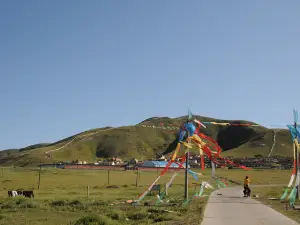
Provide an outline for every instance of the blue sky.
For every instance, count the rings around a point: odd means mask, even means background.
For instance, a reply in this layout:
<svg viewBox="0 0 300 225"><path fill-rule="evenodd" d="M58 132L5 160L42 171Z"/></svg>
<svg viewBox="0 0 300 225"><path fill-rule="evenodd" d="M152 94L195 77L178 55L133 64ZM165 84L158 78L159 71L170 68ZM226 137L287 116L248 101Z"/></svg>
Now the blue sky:
<svg viewBox="0 0 300 225"><path fill-rule="evenodd" d="M245 1L236 0L192 1L166 0L162 1L114 0L62 0L42 1L2 0L0 4L0 103L1 107L0 120L0 149L23 147L27 145L43 142L52 142L88 129L106 126L117 126L137 123L149 117L158 116L175 117L185 115L189 106L194 114L224 119L244 119L267 125L284 125L292 122L292 108L300 108L299 92L300 72L300 1L261 0Z"/></svg>

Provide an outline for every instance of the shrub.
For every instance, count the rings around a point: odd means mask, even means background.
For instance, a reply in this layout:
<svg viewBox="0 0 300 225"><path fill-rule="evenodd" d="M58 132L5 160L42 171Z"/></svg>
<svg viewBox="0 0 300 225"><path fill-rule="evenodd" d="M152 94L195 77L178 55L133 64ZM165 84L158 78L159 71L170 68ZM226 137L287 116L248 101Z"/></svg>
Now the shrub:
<svg viewBox="0 0 300 225"><path fill-rule="evenodd" d="M123 212L119 210L112 210L108 212L107 215L109 217L114 220L124 220L125 218L125 216Z"/></svg>
<svg viewBox="0 0 300 225"><path fill-rule="evenodd" d="M107 203L101 200L97 201L93 201L89 204L92 206L102 206L107 205Z"/></svg>
<svg viewBox="0 0 300 225"><path fill-rule="evenodd" d="M66 202L67 201L61 200L55 200L57 201L53 201L49 204L53 207L58 206L63 206L67 205Z"/></svg>
<svg viewBox="0 0 300 225"><path fill-rule="evenodd" d="M114 224L113 222L106 217L102 216L85 216L80 218L73 223L73 225L107 225Z"/></svg>
<svg viewBox="0 0 300 225"><path fill-rule="evenodd" d="M149 216L145 213L143 212L137 212L139 213L134 213L128 216L129 219L134 220L140 220L145 219Z"/></svg>
<svg viewBox="0 0 300 225"><path fill-rule="evenodd" d="M157 222L170 221L174 219L175 218L170 215L157 215L153 218L150 218L154 220L154 222Z"/></svg>
<svg viewBox="0 0 300 225"><path fill-rule="evenodd" d="M20 209L21 208L38 208L39 206L39 204L37 202L33 201L25 201L19 204Z"/></svg>
<svg viewBox="0 0 300 225"><path fill-rule="evenodd" d="M82 203L78 200L74 200L70 202L67 204L73 206L76 205L82 205Z"/></svg>
<svg viewBox="0 0 300 225"><path fill-rule="evenodd" d="M50 204L50 206L55 207L65 207L69 208L69 210L73 211L77 209L81 209L81 210L86 208L86 206L78 200L69 201L65 200L55 200L57 201L52 201Z"/></svg>
<svg viewBox="0 0 300 225"><path fill-rule="evenodd" d="M35 202L34 200L22 198L17 198L15 199L11 199L7 201L0 204L0 208L4 209L8 209L25 208L38 208L40 206L39 203Z"/></svg>

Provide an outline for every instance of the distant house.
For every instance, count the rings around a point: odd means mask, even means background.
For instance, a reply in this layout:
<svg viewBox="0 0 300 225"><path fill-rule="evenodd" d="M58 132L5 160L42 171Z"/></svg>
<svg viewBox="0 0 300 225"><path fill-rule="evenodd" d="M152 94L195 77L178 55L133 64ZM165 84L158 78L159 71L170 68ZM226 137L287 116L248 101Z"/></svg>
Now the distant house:
<svg viewBox="0 0 300 225"><path fill-rule="evenodd" d="M121 159L117 157L113 157L112 160L115 164L122 164L123 163L122 159Z"/></svg>
<svg viewBox="0 0 300 225"><path fill-rule="evenodd" d="M140 161L138 159L132 158L129 162L129 164L136 164Z"/></svg>
<svg viewBox="0 0 300 225"><path fill-rule="evenodd" d="M163 155L157 160L160 161L167 161L166 157Z"/></svg>
<svg viewBox="0 0 300 225"><path fill-rule="evenodd" d="M163 168L167 166L168 162L166 161L145 161L139 166L141 167L156 168ZM178 164L174 163L172 163L170 167L173 168L178 168L179 166ZM184 164L183 167L185 166Z"/></svg>
<svg viewBox="0 0 300 225"><path fill-rule="evenodd" d="M108 166L112 166L117 165L112 161L108 162L103 162L102 165Z"/></svg>

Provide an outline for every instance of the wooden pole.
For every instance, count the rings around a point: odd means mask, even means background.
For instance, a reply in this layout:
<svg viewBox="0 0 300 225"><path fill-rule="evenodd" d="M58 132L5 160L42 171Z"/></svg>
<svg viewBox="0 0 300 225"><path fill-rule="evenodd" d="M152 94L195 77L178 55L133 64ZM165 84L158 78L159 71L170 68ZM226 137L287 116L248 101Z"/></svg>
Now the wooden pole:
<svg viewBox="0 0 300 225"><path fill-rule="evenodd" d="M138 185L138 183L139 171L137 167L136 176L136 188Z"/></svg>
<svg viewBox="0 0 300 225"><path fill-rule="evenodd" d="M296 155L295 153L296 157L296 176L295 174L296 178L298 176L299 162L299 156L297 142L294 143L295 147L295 149ZM298 201L299 197L299 186L297 183L296 189L297 193L296 191L296 198Z"/></svg>
<svg viewBox="0 0 300 225"><path fill-rule="evenodd" d="M189 158L189 148L186 153L186 159L185 168L186 166L185 171L185 192L184 197L185 195L185 200L188 201L188 174Z"/></svg>
<svg viewBox="0 0 300 225"><path fill-rule="evenodd" d="M40 167L38 181L38 191L40 188L40 181L41 169L41 165L40 163Z"/></svg>
<svg viewBox="0 0 300 225"><path fill-rule="evenodd" d="M296 160L295 158L296 162L296 166L295 171L296 169L296 176L295 174L296 178L298 176L299 160L299 156L297 142L298 144L298 137L296 132L296 135L294 143L295 147L294 145ZM297 185L296 188L296 198L298 201L299 197L299 185ZM297 122L296 120L294 124L295 130L297 129Z"/></svg>
<svg viewBox="0 0 300 225"><path fill-rule="evenodd" d="M168 196L168 189L167 184L163 185L165 186L165 196Z"/></svg>

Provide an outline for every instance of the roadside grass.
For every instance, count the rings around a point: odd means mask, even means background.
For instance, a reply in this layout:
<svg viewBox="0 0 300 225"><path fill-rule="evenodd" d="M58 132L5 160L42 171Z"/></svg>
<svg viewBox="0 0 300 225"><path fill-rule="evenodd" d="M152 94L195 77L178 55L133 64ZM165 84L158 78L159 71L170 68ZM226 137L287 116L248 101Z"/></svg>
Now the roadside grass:
<svg viewBox="0 0 300 225"><path fill-rule="evenodd" d="M42 169L40 179L40 190L37 190L38 176L39 172L38 169L10 168L5 168L0 176L0 224L6 225L11 224L47 224L51 225L64 224L74 225L81 224L188 224L200 224L202 219L205 207L208 197L196 198L192 197L199 189L200 181L209 179L209 170L197 181L189 176L189 195L190 203L183 206L184 198L184 173L180 172L169 189L167 200L169 200L170 204L163 203L156 206L157 199L156 195L146 196L139 206L134 206L125 202L129 200L136 200L141 193L155 180L158 172L142 172L138 174L134 171L109 171L109 185L108 182L108 171L100 170L73 170L51 169ZM35 199L30 199L19 196L15 198L7 198L7 190L17 190L18 189L30 190L34 189ZM163 176L158 183L163 185L168 182L173 174L172 171ZM150 206L143 206L146 202ZM136 178L138 178L138 182L136 186ZM197 182L198 186L194 186Z"/></svg>
<svg viewBox="0 0 300 225"><path fill-rule="evenodd" d="M299 223L300 223L300 214L299 210L295 210L288 206L287 208L287 206L289 203L287 199L283 200L284 201L276 200L271 200L268 198L280 198L284 192L285 190L285 186L273 186L271 187L265 186L261 187L253 187L252 190L253 194L257 194L259 196L257 200L270 207L288 217ZM296 201L294 205L299 205L300 201Z"/></svg>
<svg viewBox="0 0 300 225"><path fill-rule="evenodd" d="M217 176L224 177L243 183L245 176L249 176L252 185L260 185L275 184L277 185L282 184L283 186L289 182L290 174L291 176L291 171L287 170L268 170L252 169L248 171L237 169L218 169L217 172Z"/></svg>

